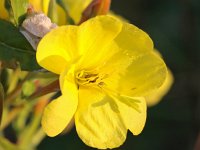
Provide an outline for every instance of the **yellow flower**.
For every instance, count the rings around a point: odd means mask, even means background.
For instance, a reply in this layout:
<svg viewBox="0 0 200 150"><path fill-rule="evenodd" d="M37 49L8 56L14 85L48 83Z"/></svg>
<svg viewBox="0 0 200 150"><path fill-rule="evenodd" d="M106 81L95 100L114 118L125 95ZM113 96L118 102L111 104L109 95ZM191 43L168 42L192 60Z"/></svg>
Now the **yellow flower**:
<svg viewBox="0 0 200 150"><path fill-rule="evenodd" d="M3 19L8 19L9 15L8 16L8 12L5 8L5 0L1 0L0 3L0 18Z"/></svg>
<svg viewBox="0 0 200 150"><path fill-rule="evenodd" d="M60 8L62 7L58 5L55 0L52 1L50 0L29 0L29 3L34 6L32 7L36 10L34 11L42 11L45 15L49 15L49 12L52 11L53 11L53 15L57 17L51 18L53 22L57 23L58 25L62 25L66 24L67 20L67 17L65 12L63 8ZM56 6L51 8L53 8L53 10L50 10L51 6L50 8L50 3L52 2L53 6L54 5Z"/></svg>
<svg viewBox="0 0 200 150"><path fill-rule="evenodd" d="M32 7L37 11L41 11L47 15L48 13L48 11L50 0L29 0L29 3L34 6Z"/></svg>
<svg viewBox="0 0 200 150"><path fill-rule="evenodd" d="M112 148L120 146L126 139L127 130L130 130L134 135L138 135L142 131L145 124L146 116L146 103L143 97L147 95L160 87L164 81L167 73L166 66L162 59L153 52L153 42L147 34L133 25L122 22L115 18L108 16L99 16L85 22L79 26L64 26L54 29L43 38L39 44L36 55L38 63L43 67L52 72L60 74L60 86L62 95L48 105L43 113L42 122L42 126L47 135L51 136L55 136L62 132L74 116L76 129L80 138L89 146L101 149Z"/></svg>
<svg viewBox="0 0 200 150"><path fill-rule="evenodd" d="M79 22L81 19L83 11L86 9L93 0L63 0L63 4L64 3L69 14L72 19L73 19L76 24L79 23Z"/></svg>
<svg viewBox="0 0 200 150"><path fill-rule="evenodd" d="M62 3L69 14L69 15L73 20L77 25L80 21L82 16L82 14L84 11L89 5L93 0L62 0ZM29 1L37 11L43 11L47 16L49 12L49 8L51 1L49 0L29 0ZM53 11L54 14L58 14L58 18L56 19L60 22L57 24L61 25L66 24L66 13L65 13L63 8L61 8L57 3L56 5L56 10ZM54 1L55 4L55 0L51 0Z"/></svg>

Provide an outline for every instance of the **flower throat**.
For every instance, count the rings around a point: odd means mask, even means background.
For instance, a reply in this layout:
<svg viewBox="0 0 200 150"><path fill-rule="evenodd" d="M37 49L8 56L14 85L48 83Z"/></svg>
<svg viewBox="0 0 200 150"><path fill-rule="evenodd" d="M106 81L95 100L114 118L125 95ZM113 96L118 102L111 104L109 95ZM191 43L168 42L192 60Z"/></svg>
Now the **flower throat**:
<svg viewBox="0 0 200 150"><path fill-rule="evenodd" d="M83 70L78 72L77 72L75 77L76 79L76 83L79 85L87 86L92 85L96 85L100 86L104 84L104 82L102 81L105 75L101 75L97 73L93 73L88 71Z"/></svg>

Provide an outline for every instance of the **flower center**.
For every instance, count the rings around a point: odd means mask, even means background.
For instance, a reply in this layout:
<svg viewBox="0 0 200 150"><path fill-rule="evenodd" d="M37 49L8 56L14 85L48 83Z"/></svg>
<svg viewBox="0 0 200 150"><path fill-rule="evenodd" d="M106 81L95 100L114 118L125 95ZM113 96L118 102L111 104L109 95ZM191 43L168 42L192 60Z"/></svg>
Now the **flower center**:
<svg viewBox="0 0 200 150"><path fill-rule="evenodd" d="M104 76L100 75L97 73L92 73L88 71L83 70L76 73L76 81L78 85L97 85L99 86L104 84L102 80Z"/></svg>

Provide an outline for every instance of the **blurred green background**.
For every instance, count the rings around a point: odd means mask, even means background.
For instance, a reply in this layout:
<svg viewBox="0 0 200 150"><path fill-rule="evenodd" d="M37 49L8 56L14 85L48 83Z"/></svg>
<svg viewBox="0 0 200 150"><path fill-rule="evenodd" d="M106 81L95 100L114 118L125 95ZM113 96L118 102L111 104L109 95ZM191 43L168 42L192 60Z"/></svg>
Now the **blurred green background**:
<svg viewBox="0 0 200 150"><path fill-rule="evenodd" d="M116 13L126 18L133 24L147 32L153 40L156 48L161 52L167 64L174 74L175 82L171 90L158 105L148 108L148 116L146 125L142 133L138 136L133 136L129 131L126 142L120 147L115 150L194 150L200 150L200 141L197 143L200 124L200 14L200 0L125 0L121 1L117 0L113 0L111 9ZM53 150L57 149L62 150L91 150L93 149L84 145L77 135L74 128L70 133L52 138L46 137L44 141L39 145L38 150Z"/></svg>

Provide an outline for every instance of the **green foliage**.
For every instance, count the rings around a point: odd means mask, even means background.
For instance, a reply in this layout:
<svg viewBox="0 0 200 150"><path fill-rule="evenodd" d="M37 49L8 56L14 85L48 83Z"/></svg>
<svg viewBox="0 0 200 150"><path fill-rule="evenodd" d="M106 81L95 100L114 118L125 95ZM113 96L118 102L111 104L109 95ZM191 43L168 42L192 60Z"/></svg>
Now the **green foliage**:
<svg viewBox="0 0 200 150"><path fill-rule="evenodd" d="M12 9L13 11L14 19L17 25L21 24L25 17L26 11L27 13L28 4L28 0L10 0Z"/></svg>
<svg viewBox="0 0 200 150"><path fill-rule="evenodd" d="M0 20L0 60L6 61L6 63L10 63L14 61L15 61L19 62L22 70L32 71L40 68L36 61L35 52L34 50L25 38L14 25L10 23L3 20Z"/></svg>

